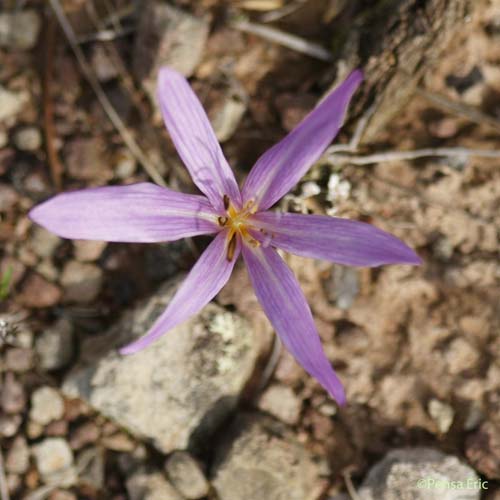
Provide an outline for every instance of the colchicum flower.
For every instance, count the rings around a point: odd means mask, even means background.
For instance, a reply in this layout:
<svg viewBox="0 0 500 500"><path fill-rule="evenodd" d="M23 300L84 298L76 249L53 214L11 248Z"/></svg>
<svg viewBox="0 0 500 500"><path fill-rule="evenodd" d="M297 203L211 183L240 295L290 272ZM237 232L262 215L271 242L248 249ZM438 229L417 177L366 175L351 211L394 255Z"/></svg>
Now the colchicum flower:
<svg viewBox="0 0 500 500"><path fill-rule="evenodd" d="M121 349L121 354L131 354L141 350L200 310L215 297L228 280L241 252L256 295L270 321L286 347L309 374L316 378L339 404L345 403L344 389L323 350L311 311L294 275L278 253L277 249L303 256L323 259L345 265L370 267L397 263L417 265L421 261L414 252L397 238L366 223L328 216L273 212L268 210L294 186L320 156L336 135L342 124L349 101L363 78L360 71L355 71L320 103L300 124L256 162L240 191L232 171L225 158L202 106L185 78L170 68L162 68L159 73L158 94L164 121L179 154L195 183L205 196L185 194L149 183L95 188L60 194L32 209L30 216L33 221L64 238L98 240L113 242L162 242L206 234L216 235L198 260L164 312L143 337Z"/></svg>

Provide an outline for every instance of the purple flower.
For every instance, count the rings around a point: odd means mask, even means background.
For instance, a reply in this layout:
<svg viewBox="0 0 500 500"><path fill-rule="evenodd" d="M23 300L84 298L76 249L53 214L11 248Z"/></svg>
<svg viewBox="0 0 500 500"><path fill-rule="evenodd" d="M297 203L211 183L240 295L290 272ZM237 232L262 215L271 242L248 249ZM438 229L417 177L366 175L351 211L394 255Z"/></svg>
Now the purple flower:
<svg viewBox="0 0 500 500"><path fill-rule="evenodd" d="M242 252L257 297L274 328L287 348L304 368L341 404L345 402L344 390L322 348L310 309L292 272L277 252L278 248L302 256L325 259L340 264L369 267L397 263L418 265L421 261L414 252L394 236L365 223L321 215L281 214L267 210L293 187L329 145L341 126L350 99L362 79L361 71L355 71L320 103L297 127L259 159L250 172L241 191L217 141L203 108L184 77L169 68L162 68L158 80L158 97L166 126L178 151L194 182L205 196L184 194L148 183L98 188L60 194L36 207L30 213L31 220L64 238L100 240L115 242L163 242L204 234L216 235L194 266L165 311L145 335L121 350L124 355L139 351L200 310L215 297L228 280L238 257Z"/></svg>

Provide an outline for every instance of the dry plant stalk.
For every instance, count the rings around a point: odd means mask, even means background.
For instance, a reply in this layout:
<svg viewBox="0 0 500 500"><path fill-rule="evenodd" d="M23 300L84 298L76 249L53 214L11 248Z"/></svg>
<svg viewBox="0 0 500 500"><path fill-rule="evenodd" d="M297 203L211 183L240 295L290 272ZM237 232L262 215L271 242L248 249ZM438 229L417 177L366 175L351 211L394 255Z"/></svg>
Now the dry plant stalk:
<svg viewBox="0 0 500 500"><path fill-rule="evenodd" d="M120 135L125 144L133 155L143 167L153 181L162 186L167 186L157 168L147 156L137 142L112 105L102 88L78 43L75 33L68 20L61 5L59 0L50 0L51 7L75 55L82 72L95 93L97 98L106 114Z"/></svg>

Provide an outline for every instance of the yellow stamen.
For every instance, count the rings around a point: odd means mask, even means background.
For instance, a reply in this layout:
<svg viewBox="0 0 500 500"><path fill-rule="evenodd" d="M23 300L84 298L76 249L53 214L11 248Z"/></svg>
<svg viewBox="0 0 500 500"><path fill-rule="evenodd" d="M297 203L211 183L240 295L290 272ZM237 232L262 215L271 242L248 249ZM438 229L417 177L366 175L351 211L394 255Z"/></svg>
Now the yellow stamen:
<svg viewBox="0 0 500 500"><path fill-rule="evenodd" d="M235 232L234 234L233 232L231 239L229 240L227 254L227 259L230 263L234 257L235 250L237 241Z"/></svg>
<svg viewBox="0 0 500 500"><path fill-rule="evenodd" d="M252 199L240 210L236 209L234 205L230 201L226 194L224 195L223 201L227 216L221 216L218 218L218 222L221 227L226 227L229 229L227 234L228 244L227 257L230 262L233 259L236 247L237 239L237 234L246 242L254 247L260 246L260 243L252 237L249 231L251 227L251 220L248 218L257 211L257 207Z"/></svg>

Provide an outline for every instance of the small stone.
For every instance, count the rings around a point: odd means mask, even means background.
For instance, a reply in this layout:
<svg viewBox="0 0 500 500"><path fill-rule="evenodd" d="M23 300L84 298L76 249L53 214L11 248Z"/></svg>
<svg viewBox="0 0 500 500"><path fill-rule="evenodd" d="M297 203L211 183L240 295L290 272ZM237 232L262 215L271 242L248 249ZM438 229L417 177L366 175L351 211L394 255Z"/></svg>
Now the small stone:
<svg viewBox="0 0 500 500"><path fill-rule="evenodd" d="M34 354L31 348L26 348L16 347L8 350L5 357L5 364L8 369L14 372L21 373L29 371L34 365Z"/></svg>
<svg viewBox="0 0 500 500"><path fill-rule="evenodd" d="M0 436L6 438L10 438L16 434L22 421L22 417L20 414L12 415L0 415Z"/></svg>
<svg viewBox="0 0 500 500"><path fill-rule="evenodd" d="M33 392L31 399L30 419L33 421L42 425L46 425L50 422L62 418L64 411L64 400L54 388L48 386L44 386Z"/></svg>
<svg viewBox="0 0 500 500"><path fill-rule="evenodd" d="M38 128L31 126L22 128L15 133L14 138L14 142L17 148L22 151L35 151L41 148L42 142L42 138L40 130Z"/></svg>
<svg viewBox="0 0 500 500"><path fill-rule="evenodd" d="M6 89L0 85L0 122L10 118L17 115L23 108L28 101L29 100L28 93L24 91L20 92L12 92Z"/></svg>
<svg viewBox="0 0 500 500"><path fill-rule="evenodd" d="M248 97L242 87L232 84L229 88L225 89L219 99L216 103L215 108L211 109L210 116L212 125L219 142L224 142L228 140L232 137L241 121L247 109Z"/></svg>
<svg viewBox="0 0 500 500"><path fill-rule="evenodd" d="M37 264L38 260L37 256L33 250L27 246L21 246L23 247L19 248L17 256L20 261L25 265L29 267L33 267Z"/></svg>
<svg viewBox="0 0 500 500"><path fill-rule="evenodd" d="M156 78L160 67L168 66L176 70L185 76L191 76L201 59L206 43L209 31L209 21L207 17L194 16L184 11L158 0L146 3L140 14L133 58L133 68L137 78L141 81L156 106Z"/></svg>
<svg viewBox="0 0 500 500"><path fill-rule="evenodd" d="M328 298L335 303L338 308L345 310L349 309L351 307L359 293L360 289L359 278L359 273L357 269L349 267L334 265L332 268L332 272L331 277L326 284Z"/></svg>
<svg viewBox="0 0 500 500"><path fill-rule="evenodd" d="M428 406L428 410L429 414L437 424L438 429L441 434L445 434L450 428L453 422L454 418L454 412L453 408L449 405L442 402L436 399L431 399Z"/></svg>
<svg viewBox="0 0 500 500"><path fill-rule="evenodd" d="M68 173L75 179L91 181L105 181L111 179L112 173L109 167L109 161L104 142L99 138L92 137L88 138L77 138L67 143L64 149L64 155L66 162Z"/></svg>
<svg viewBox="0 0 500 500"><path fill-rule="evenodd" d="M463 316L459 321L459 325L461 330L463 331L465 335L471 338L477 338L486 339L489 333L489 323L486 318L475 316Z"/></svg>
<svg viewBox="0 0 500 500"><path fill-rule="evenodd" d="M449 372L453 375L455 375L471 370L476 367L478 362L479 362L480 356L479 352L466 340L462 338L457 338L453 340L444 353L444 357L447 364Z"/></svg>
<svg viewBox="0 0 500 500"><path fill-rule="evenodd" d="M63 419L59 419L61 420L56 420L51 422L45 426L44 431L45 436L59 437L65 437L68 433L68 429L69 425L67 420Z"/></svg>
<svg viewBox="0 0 500 500"><path fill-rule="evenodd" d="M161 473L157 472L148 473L143 471L140 471L136 473L126 481L126 485L130 500L183 500L183 498L165 478Z"/></svg>
<svg viewBox="0 0 500 500"><path fill-rule="evenodd" d="M62 241L58 236L48 231L42 227L37 225L34 228L31 240L31 247L36 254L37 255L42 258L51 257L56 249Z"/></svg>
<svg viewBox="0 0 500 500"><path fill-rule="evenodd" d="M210 486L198 462L188 453L184 451L176 451L169 456L165 465L168 477L177 490L188 500L196 500L208 495Z"/></svg>
<svg viewBox="0 0 500 500"><path fill-rule="evenodd" d="M73 450L77 450L94 443L98 440L100 433L99 428L94 422L90 421L81 425L72 432L69 442L70 445Z"/></svg>
<svg viewBox="0 0 500 500"><path fill-rule="evenodd" d="M13 493L17 493L17 491L21 489L22 485L22 478L20 475L14 474L7 474L6 477L6 483L7 489L11 494ZM27 485L27 480L26 483Z"/></svg>
<svg viewBox="0 0 500 500"><path fill-rule="evenodd" d="M485 422L475 433L467 437L466 441L465 452L467 458L474 467L482 474L490 479L500 480L500 427L491 422Z"/></svg>
<svg viewBox="0 0 500 500"><path fill-rule="evenodd" d="M448 138L452 137L456 135L458 131L458 120L454 117L446 117L430 123L429 126L429 132L434 136L440 138Z"/></svg>
<svg viewBox="0 0 500 500"><path fill-rule="evenodd" d="M120 432L107 436L102 439L102 445L106 448L114 451L125 452L130 452L135 448L136 444L131 438L122 432Z"/></svg>
<svg viewBox="0 0 500 500"><path fill-rule="evenodd" d="M292 355L286 350L282 350L280 358L277 365L275 375L276 379L282 382L287 385L293 385L301 380L304 375L304 372L302 368L296 361Z"/></svg>
<svg viewBox="0 0 500 500"><path fill-rule="evenodd" d="M103 280L103 273L101 269L94 264L82 263L75 261L69 261L64 267L60 281L64 289L64 299L69 302L84 303L91 302L97 298L101 288Z"/></svg>
<svg viewBox="0 0 500 500"><path fill-rule="evenodd" d="M35 457L37 468L43 480L47 484L56 484L62 487L68 487L76 483L77 478L75 470L73 466L73 454L67 442L61 438L48 438L33 447L33 453Z"/></svg>
<svg viewBox="0 0 500 500"><path fill-rule="evenodd" d="M397 449L390 452L371 469L358 492L359 500L399 500L403 499L420 500L479 500L481 492L479 485L479 478L473 469L459 461L455 456L447 455L429 448L410 448L406 449ZM465 485L462 487L449 488L445 485L455 483ZM469 482L478 486L467 486Z"/></svg>
<svg viewBox="0 0 500 500"><path fill-rule="evenodd" d="M115 155L113 160L115 176L119 179L125 180L132 176L135 172L137 167L137 162L128 149L120 149Z"/></svg>
<svg viewBox="0 0 500 500"><path fill-rule="evenodd" d="M116 65L109 56L109 53L104 43L94 42L92 45L91 64L99 81L106 82L117 77L119 73Z"/></svg>
<svg viewBox="0 0 500 500"><path fill-rule="evenodd" d="M59 277L59 269L55 265L51 258L45 258L37 264L35 268L36 272L46 279L51 282L55 282Z"/></svg>
<svg viewBox="0 0 500 500"><path fill-rule="evenodd" d="M17 436L14 440L5 460L6 471L15 474L25 474L29 467L30 451L25 438L22 436Z"/></svg>
<svg viewBox="0 0 500 500"><path fill-rule="evenodd" d="M216 453L212 474L214 479L212 483L220 500L252 500L275 499L298 500L317 500L323 489L320 479L322 466L314 460L311 454L294 439L293 434L284 425L269 418L255 414L239 415L239 417L225 434L225 438Z"/></svg>
<svg viewBox="0 0 500 500"><path fill-rule="evenodd" d="M33 440L38 438L43 434L44 430L44 426L38 423L31 420L27 422L26 431L26 435L27 435L29 439Z"/></svg>
<svg viewBox="0 0 500 500"><path fill-rule="evenodd" d="M71 322L65 318L61 318L51 326L43 331L35 340L35 350L37 354L41 368L48 371L60 369L68 365L73 357L74 351L74 342L73 327Z"/></svg>
<svg viewBox="0 0 500 500"><path fill-rule="evenodd" d="M105 460L104 456L105 452L101 447L91 447L85 449L78 454L76 461L76 468L79 472L79 483L88 484L92 489L103 490L105 485Z"/></svg>
<svg viewBox="0 0 500 500"><path fill-rule="evenodd" d="M290 387L280 384L278 385L271 385L260 397L258 403L258 408L270 414L285 423L291 425L297 424L299 420L301 408L301 402Z"/></svg>
<svg viewBox="0 0 500 500"><path fill-rule="evenodd" d="M57 304L61 298L61 290L55 285L46 280L38 274L31 274L24 282L20 293L19 300L22 304L28 307L39 308L51 307Z"/></svg>
<svg viewBox="0 0 500 500"><path fill-rule="evenodd" d="M23 385L17 381L15 377L11 372L6 372L3 382L0 388L0 401L3 411L8 414L12 414L21 413L24 409L26 402L26 398Z"/></svg>
<svg viewBox="0 0 500 500"><path fill-rule="evenodd" d="M30 9L22 11L18 11L14 8L13 12L7 12L0 14L0 46L16 50L28 50L33 48L37 41L41 26L41 21L37 11Z"/></svg>
<svg viewBox="0 0 500 500"><path fill-rule="evenodd" d="M16 190L10 186L6 184L0 182L0 212L6 212L11 210L19 200L19 196Z"/></svg>
<svg viewBox="0 0 500 500"><path fill-rule="evenodd" d="M107 246L107 242L103 241L81 240L73 240L74 254L76 259L81 262L90 262L98 260Z"/></svg>

